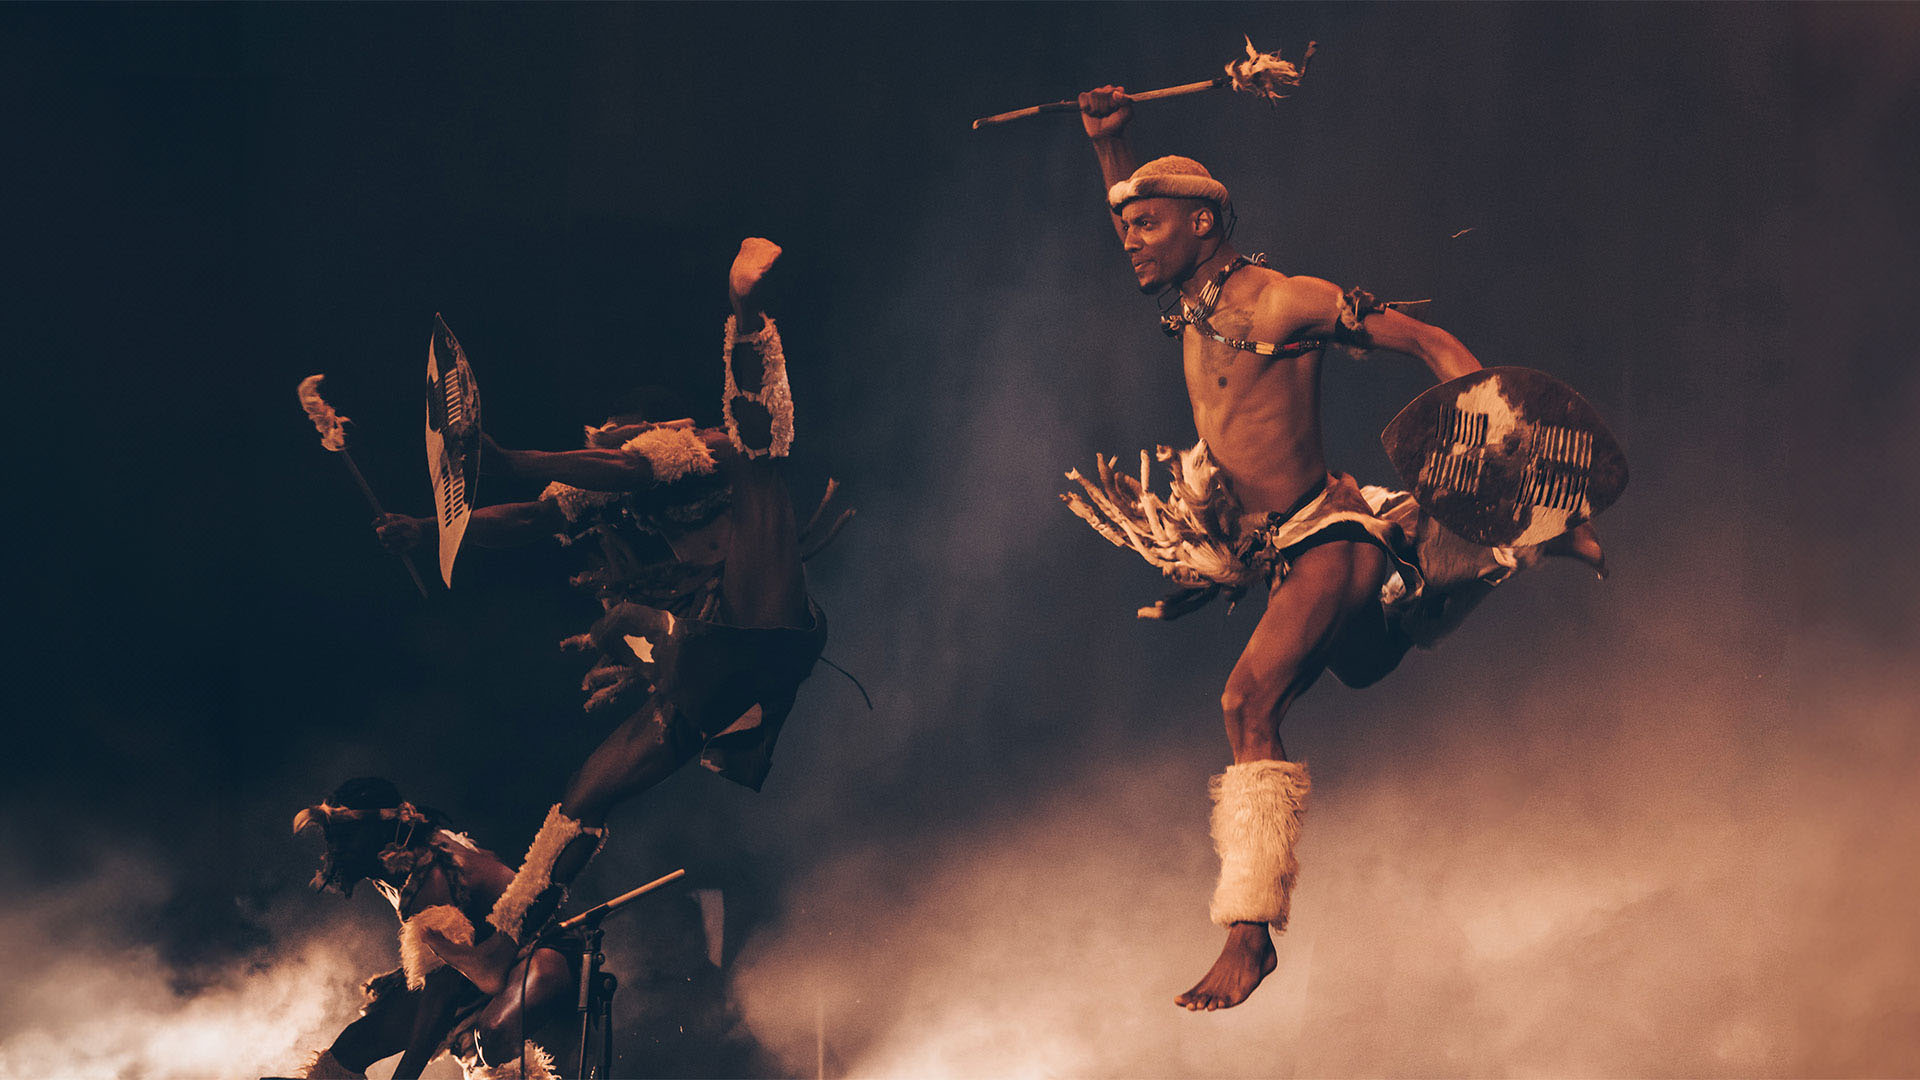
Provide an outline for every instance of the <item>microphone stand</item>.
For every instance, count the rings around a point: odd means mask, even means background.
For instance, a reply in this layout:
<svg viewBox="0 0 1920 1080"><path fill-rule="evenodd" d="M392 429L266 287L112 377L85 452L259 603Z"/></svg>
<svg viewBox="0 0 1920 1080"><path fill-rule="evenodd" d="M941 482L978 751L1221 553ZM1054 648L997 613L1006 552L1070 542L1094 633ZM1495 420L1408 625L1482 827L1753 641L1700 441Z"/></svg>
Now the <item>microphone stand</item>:
<svg viewBox="0 0 1920 1080"><path fill-rule="evenodd" d="M613 1054L612 999L618 984L617 977L600 969L605 958L602 949L604 932L601 924L607 916L642 896L684 876L685 869L676 870L559 923L555 932L584 928L587 940L581 955L577 1008L579 1020L579 1066L583 1080L606 1080L611 1074ZM596 1014L602 1030L600 1061L597 1069L588 1069L588 1056Z"/></svg>

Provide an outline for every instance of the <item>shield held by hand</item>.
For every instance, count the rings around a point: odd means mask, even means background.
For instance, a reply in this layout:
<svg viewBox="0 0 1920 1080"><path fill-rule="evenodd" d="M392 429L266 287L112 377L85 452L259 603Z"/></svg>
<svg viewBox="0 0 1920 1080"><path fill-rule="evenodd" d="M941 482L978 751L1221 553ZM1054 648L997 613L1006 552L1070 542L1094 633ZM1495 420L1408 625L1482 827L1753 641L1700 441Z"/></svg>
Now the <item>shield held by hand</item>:
<svg viewBox="0 0 1920 1080"><path fill-rule="evenodd" d="M480 397L477 384L460 344L437 313L427 359L426 415L425 440L429 475L434 490L439 539L439 564L443 580L450 588L452 570L477 498L481 443Z"/></svg>
<svg viewBox="0 0 1920 1080"><path fill-rule="evenodd" d="M1521 546L1542 543L1594 517L1613 503L1626 487L1628 469L1620 446L1592 406L1567 385L1542 372L1522 367L1497 367L1474 372L1432 388L1407 405L1382 432L1382 443L1399 475L1428 515L1470 542L1490 546Z"/></svg>

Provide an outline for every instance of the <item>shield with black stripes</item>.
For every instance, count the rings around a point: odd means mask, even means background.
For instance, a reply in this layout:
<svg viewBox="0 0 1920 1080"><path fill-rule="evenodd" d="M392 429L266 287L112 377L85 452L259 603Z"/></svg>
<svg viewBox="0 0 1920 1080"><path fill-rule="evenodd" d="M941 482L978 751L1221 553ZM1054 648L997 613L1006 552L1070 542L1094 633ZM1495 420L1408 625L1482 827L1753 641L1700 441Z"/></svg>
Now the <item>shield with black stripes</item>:
<svg viewBox="0 0 1920 1080"><path fill-rule="evenodd" d="M444 583L451 587L451 575L477 495L481 442L480 399L477 383L460 344L437 313L427 359L425 444L430 478L434 490L439 538L439 563Z"/></svg>
<svg viewBox="0 0 1920 1080"><path fill-rule="evenodd" d="M1518 366L1483 369L1432 388L1407 405L1382 433L1382 443L1401 478L1428 515L1469 541L1490 546L1540 544L1592 518L1612 504L1626 487L1628 469L1620 447L1595 410L1573 388L1542 372Z"/></svg>

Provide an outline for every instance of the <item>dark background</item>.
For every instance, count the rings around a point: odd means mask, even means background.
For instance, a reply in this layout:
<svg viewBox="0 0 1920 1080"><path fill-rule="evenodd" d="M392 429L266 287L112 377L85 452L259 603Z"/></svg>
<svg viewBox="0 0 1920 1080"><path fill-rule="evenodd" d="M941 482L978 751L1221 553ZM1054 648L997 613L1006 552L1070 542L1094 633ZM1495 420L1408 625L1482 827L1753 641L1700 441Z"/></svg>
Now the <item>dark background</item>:
<svg viewBox="0 0 1920 1080"><path fill-rule="evenodd" d="M928 1071L953 1073L1910 1072L1920 1067L1914 975L1884 959L1911 944L1914 614L1913 354L1920 17L1911 6L11 6L0 11L7 117L6 348L14 514L4 879L24 899L4 927L22 963L0 1059L27 1071L41 1046L80 1072L186 1075L143 1043L99 1039L85 1004L25 1003L75 964L118 973L120 1026L161 1029L327 941L379 963L388 927L373 902L306 895L314 852L285 822L345 776L381 772L512 858L603 727L578 711L579 660L552 647L590 618L553 548L463 554L455 589L422 602L372 540L360 498L297 409L294 384L322 371L364 471L392 510L424 511L418 388L433 313L457 332L482 383L488 429L507 444L563 448L635 383L672 383L715 419L725 264L745 234L786 246L774 291L797 398L797 501L836 475L862 517L810 572L835 627L827 655L864 680L878 708L825 668L809 683L762 796L686 774L627 810L582 893L596 898L678 865L724 897L733 1014L676 1040L671 988L627 1019L622 1069L646 1074ZM1128 618L1160 586L1056 505L1065 468L1192 436L1176 361L1109 236L1093 161L1071 116L970 133L969 119L1111 81L1139 89L1207 77L1245 34L1289 57L1320 41L1306 88L1277 108L1221 93L1140 107L1136 147L1199 156L1235 191L1243 250L1267 250L1279 267L1413 298L1487 362L1536 365L1582 388L1629 450L1633 487L1601 524L1617 576L1602 586L1564 565L1513 584L1455 638L1364 696L1324 686L1289 721L1288 745L1314 759L1325 830L1300 903L1323 887L1315 989L1272 990L1233 1017L1300 1000L1280 1058L1247 1058L1231 1028L1113 1039L1042 1014L1079 1041L1049 1058L998 1005L1039 992L1079 1017L1164 1003L1210 956L1201 783L1224 760L1213 699L1258 608L1158 627ZM1656 882L1573 928L1555 921L1534 942L1571 940L1585 967L1486 946L1474 919L1522 926L1531 902L1454 889L1430 859L1481 843L1526 867L1555 864L1583 897L1638 872ZM1374 434L1427 380L1410 361L1328 359L1329 457L1367 481L1390 475ZM1102 880L1121 880L1114 907L1172 911L1183 937L1169 971L1048 952ZM616 969L671 971L693 915L684 894L618 933ZM1400 947L1356 912L1426 890L1420 917L1468 928L1458 956L1396 908ZM935 889L996 894L1010 858L1039 885L1017 913L947 909ZM1042 974L940 974L1013 940L1062 959ZM1542 1036L1540 972L1573 1001L1614 1003ZM1154 926L1105 927L1115 957L1173 948ZM981 1026L917 1057L898 1047L964 1013ZM1394 886L1349 882L1339 866L1407 867ZM1071 874L1042 837L1101 847ZM1453 980L1492 971L1461 1015ZM302 1019L307 1042L347 1012ZM496 480L486 501L533 493Z"/></svg>

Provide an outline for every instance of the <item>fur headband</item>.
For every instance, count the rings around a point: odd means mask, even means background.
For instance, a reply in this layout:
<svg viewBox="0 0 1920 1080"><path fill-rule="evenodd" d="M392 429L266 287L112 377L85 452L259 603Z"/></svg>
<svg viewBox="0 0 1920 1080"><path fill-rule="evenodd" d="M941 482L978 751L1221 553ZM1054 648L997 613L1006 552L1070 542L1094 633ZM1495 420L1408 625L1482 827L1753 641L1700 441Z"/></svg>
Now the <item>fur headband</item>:
<svg viewBox="0 0 1920 1080"><path fill-rule="evenodd" d="M1142 198L1163 197L1207 200L1224 207L1231 202L1227 188L1212 177L1205 167L1193 159L1177 156L1168 156L1153 160L1139 167L1129 179L1113 185L1108 194L1109 206L1117 214L1126 203Z"/></svg>

